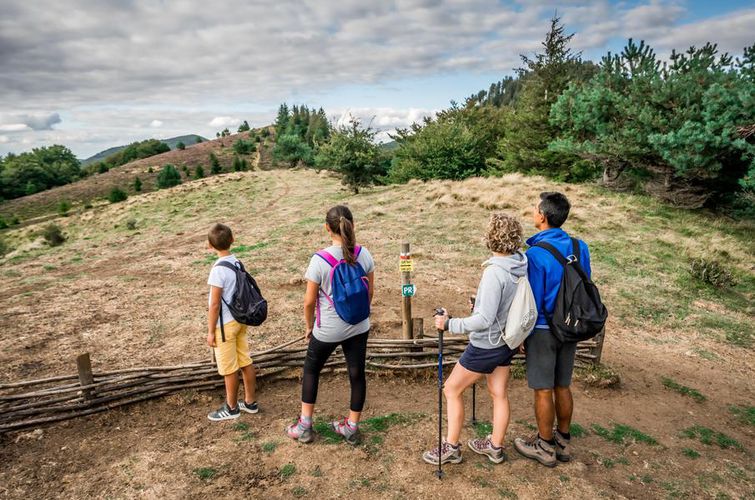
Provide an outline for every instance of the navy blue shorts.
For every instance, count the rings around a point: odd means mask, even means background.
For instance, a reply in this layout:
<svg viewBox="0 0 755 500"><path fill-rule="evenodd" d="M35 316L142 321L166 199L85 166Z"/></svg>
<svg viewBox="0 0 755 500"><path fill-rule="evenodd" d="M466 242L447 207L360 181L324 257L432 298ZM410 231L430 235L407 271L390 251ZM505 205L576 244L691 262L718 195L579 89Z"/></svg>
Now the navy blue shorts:
<svg viewBox="0 0 755 500"><path fill-rule="evenodd" d="M476 347L469 343L458 362L466 369L473 372L487 374L491 374L498 366L510 366L516 351L512 350L506 345L497 348L489 349L484 349Z"/></svg>

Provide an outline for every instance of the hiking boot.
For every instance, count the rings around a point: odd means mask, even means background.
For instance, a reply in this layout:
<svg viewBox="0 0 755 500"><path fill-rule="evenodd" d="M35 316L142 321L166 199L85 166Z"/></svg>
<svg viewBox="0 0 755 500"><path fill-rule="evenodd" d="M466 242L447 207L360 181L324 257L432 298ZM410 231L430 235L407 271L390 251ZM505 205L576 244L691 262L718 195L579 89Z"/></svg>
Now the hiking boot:
<svg viewBox="0 0 755 500"><path fill-rule="evenodd" d="M231 420L236 419L240 417L240 411L238 407L234 409L229 408L229 407L225 401L222 406L218 409L208 414L208 419L211 421L218 421Z"/></svg>
<svg viewBox="0 0 755 500"><path fill-rule="evenodd" d="M533 437L528 440L520 438L515 439L514 444L517 451L525 457L535 460L548 467L555 467L557 462L555 447L545 441L536 433Z"/></svg>
<svg viewBox="0 0 755 500"><path fill-rule="evenodd" d="M485 438L481 438L468 441L468 447L476 453L487 456L490 461L497 464L507 460L507 457L502 447L494 447L491 440L491 435L489 435Z"/></svg>
<svg viewBox="0 0 755 500"><path fill-rule="evenodd" d="M343 418L343 419L339 421L335 421L331 422L331 426L336 434L341 435L348 444L355 445L359 443L361 436L358 427L352 427L349 423L347 418Z"/></svg>
<svg viewBox="0 0 755 500"><path fill-rule="evenodd" d="M307 426L302 423L301 418L299 418L296 422L286 427L285 431L288 437L301 443L310 443L313 439L313 433L311 425Z"/></svg>
<svg viewBox="0 0 755 500"><path fill-rule="evenodd" d="M563 462L569 462L571 458L570 439L566 439L558 430L554 430L554 437L556 444L555 450L557 460Z"/></svg>
<svg viewBox="0 0 755 500"><path fill-rule="evenodd" d="M258 413L259 409L258 403L255 401L251 403L246 403L245 401L241 400L238 404L241 411L252 414Z"/></svg>
<svg viewBox="0 0 755 500"><path fill-rule="evenodd" d="M422 457L424 461L432 465L438 465L438 459L440 454L441 460L441 464L450 463L458 464L462 461L461 448L461 444L453 446L444 439L440 451L437 447L422 454Z"/></svg>

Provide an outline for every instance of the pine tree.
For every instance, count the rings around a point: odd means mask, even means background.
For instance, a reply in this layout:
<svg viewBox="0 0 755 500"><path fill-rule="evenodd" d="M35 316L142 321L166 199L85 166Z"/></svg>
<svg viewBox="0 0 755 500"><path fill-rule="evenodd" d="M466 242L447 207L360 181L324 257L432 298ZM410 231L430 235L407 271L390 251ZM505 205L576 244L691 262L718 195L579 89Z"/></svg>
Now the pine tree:
<svg viewBox="0 0 755 500"><path fill-rule="evenodd" d="M142 188L142 182L138 176L136 177L135 178L133 184L133 188L135 192L141 192Z"/></svg>
<svg viewBox="0 0 755 500"><path fill-rule="evenodd" d="M209 156L210 163L211 167L210 173L213 175L217 175L217 174L221 173L222 169L220 165L219 161L215 154L212 151Z"/></svg>
<svg viewBox="0 0 755 500"><path fill-rule="evenodd" d="M197 165L195 169L194 175L194 179L199 179L204 178L205 175L203 167L201 165Z"/></svg>

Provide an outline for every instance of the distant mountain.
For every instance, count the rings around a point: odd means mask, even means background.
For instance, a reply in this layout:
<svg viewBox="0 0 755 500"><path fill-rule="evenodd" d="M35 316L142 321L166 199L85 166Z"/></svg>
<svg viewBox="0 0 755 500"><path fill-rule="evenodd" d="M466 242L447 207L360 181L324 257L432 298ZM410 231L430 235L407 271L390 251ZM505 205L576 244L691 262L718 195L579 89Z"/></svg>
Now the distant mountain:
<svg viewBox="0 0 755 500"><path fill-rule="evenodd" d="M180 136L166 139L160 141L169 146L171 150L175 150L178 142L182 142L187 146L191 145L196 143L196 138L199 137L204 141L208 140L201 136L194 134ZM103 160L109 156L114 154L126 148L129 145L118 146L109 148L81 161L81 165L84 166Z"/></svg>

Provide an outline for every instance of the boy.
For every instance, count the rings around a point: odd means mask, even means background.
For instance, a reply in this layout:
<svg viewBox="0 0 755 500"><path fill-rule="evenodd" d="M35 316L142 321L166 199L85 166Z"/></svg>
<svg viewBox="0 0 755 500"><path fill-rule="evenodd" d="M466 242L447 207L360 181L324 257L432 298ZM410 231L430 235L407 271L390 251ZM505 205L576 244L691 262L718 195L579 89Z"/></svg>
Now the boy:
<svg viewBox="0 0 755 500"><path fill-rule="evenodd" d="M570 426L573 410L573 401L570 389L576 349L576 342L560 342L550 331L548 319L552 317L563 274L563 266L545 249L534 245L540 242L548 242L568 259L574 252L570 236L561 229L570 212L570 202L561 192L542 192L534 208L532 221L539 232L527 240L528 276L538 310L538 316L535 328L523 345L526 357L526 367L528 386L534 390L534 402L538 433L530 439L516 438L514 444L518 452L549 467L554 467L558 461L570 462ZM578 251L576 257L588 277L591 273L589 249L583 241L578 241ZM554 432L554 416L558 423Z"/></svg>
<svg viewBox="0 0 755 500"><path fill-rule="evenodd" d="M247 326L236 322L226 304L231 301L236 287L236 275L233 270L217 265L221 260L235 265L239 261L229 250L234 240L231 228L222 224L214 224L208 234L208 248L215 251L218 257L209 275L208 283L210 287L207 344L214 349L219 374L224 377L226 396L225 402L219 409L208 414L208 420L215 421L235 419L240 416L240 412L258 413L258 406L255 399L256 381L256 373L250 357L247 339ZM239 386L238 373L241 369L244 385L244 400L238 401L237 395ZM222 338L221 321L225 337L225 342Z"/></svg>

